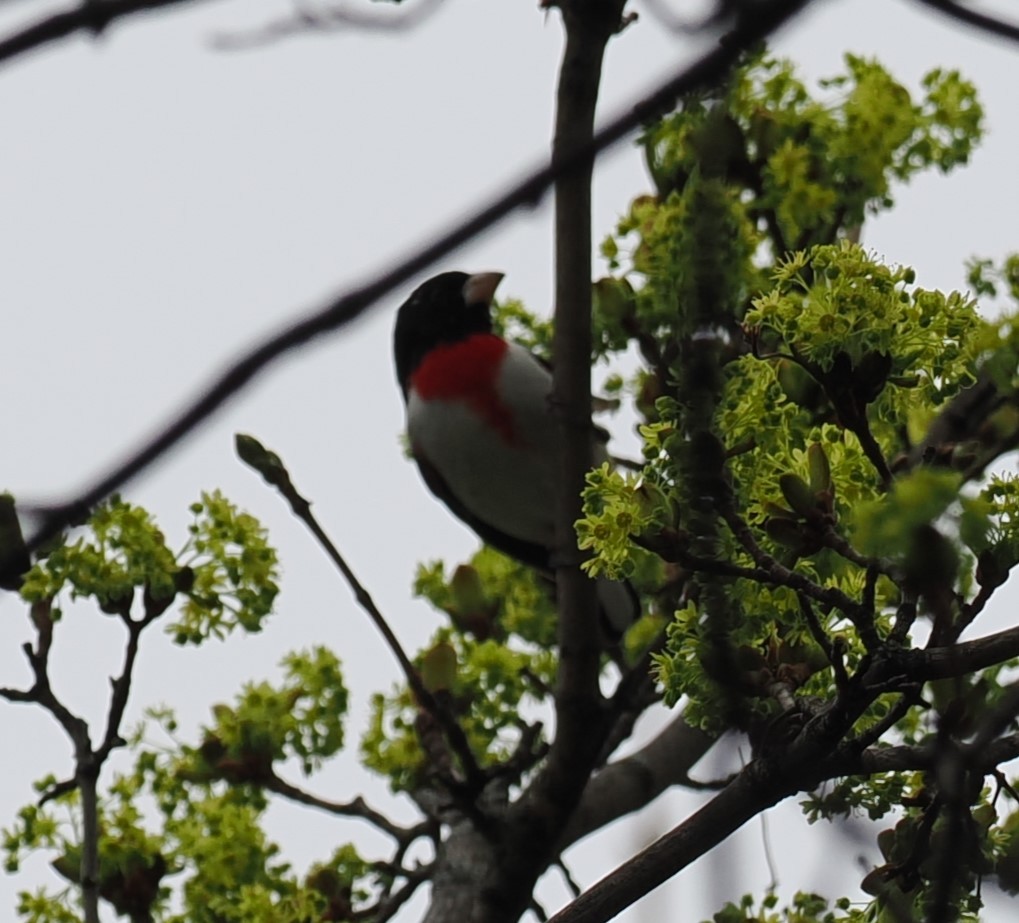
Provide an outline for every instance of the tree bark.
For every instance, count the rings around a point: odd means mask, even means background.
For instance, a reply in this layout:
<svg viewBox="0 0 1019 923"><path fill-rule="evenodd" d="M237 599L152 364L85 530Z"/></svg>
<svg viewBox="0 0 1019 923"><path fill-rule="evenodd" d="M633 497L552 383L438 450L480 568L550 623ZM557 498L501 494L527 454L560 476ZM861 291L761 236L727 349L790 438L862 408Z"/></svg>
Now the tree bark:
<svg viewBox="0 0 1019 923"><path fill-rule="evenodd" d="M642 748L629 756L611 763L593 777L584 790L583 797L560 839L559 848L563 849L619 818L642 808L669 788L685 782L692 768L715 742L715 738L688 724L680 713L662 731Z"/></svg>

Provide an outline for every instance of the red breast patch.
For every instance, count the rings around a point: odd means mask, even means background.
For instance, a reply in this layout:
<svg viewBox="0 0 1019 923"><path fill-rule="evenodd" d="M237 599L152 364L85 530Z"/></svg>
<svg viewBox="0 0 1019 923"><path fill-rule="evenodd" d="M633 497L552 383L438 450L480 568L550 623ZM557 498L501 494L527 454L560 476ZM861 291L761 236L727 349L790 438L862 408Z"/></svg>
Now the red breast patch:
<svg viewBox="0 0 1019 923"><path fill-rule="evenodd" d="M410 386L423 400L456 400L467 404L510 443L515 441L512 415L499 396L496 387L501 361L508 348L507 342L492 334L475 334L462 341L438 346L429 351L411 377Z"/></svg>

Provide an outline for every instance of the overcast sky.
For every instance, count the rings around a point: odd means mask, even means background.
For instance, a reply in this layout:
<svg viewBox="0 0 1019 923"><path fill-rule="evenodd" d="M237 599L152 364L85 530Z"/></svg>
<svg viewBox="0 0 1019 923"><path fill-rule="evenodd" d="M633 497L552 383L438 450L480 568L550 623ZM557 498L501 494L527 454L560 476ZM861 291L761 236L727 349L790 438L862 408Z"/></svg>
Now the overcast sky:
<svg viewBox="0 0 1019 923"><path fill-rule="evenodd" d="M540 13L534 0L448 0L413 32L359 31L296 37L241 52L216 50L213 37L255 29L291 8L280 0L221 0L124 20L97 41L80 36L0 67L0 297L6 325L0 344L0 380L6 393L0 483L26 502L64 498L155 427L244 347L374 273L547 155L561 31L557 16ZM232 433L252 432L285 458L293 477L409 648L422 644L439 618L408 594L416 562L441 557L455 563L474 551L476 539L428 494L398 443L403 411L389 357L392 316L411 284L353 327L274 366L183 446L127 489L128 497L156 512L173 545L183 544L188 505L203 489L218 488L265 522L281 554L285 578L277 612L262 635L180 650L155 632L143 642L127 724L154 702L172 704L190 741L212 702L229 701L244 680L271 677L286 650L326 643L343 657L352 690L351 741L363 723L369 693L398 677L391 657L329 564L270 491L232 456ZM972 33L906 0L821 0L776 42L814 78L835 73L845 51L877 56L912 89L931 67L958 68L977 83L987 110L988 138L969 168L947 179L931 175L896 193L899 208L864 229L864 243L891 260L914 266L925 287L963 287L965 258L1019 249L1016 235L1019 48ZM505 271L502 292L545 312L551 298L551 211L547 204L508 220L436 268ZM116 625L87 611L73 611L60 629L51 667L58 693L98 726L124 646ZM601 112L604 117L708 46L669 32L646 5L634 4L641 18L609 47ZM0 826L32 796L32 779L71 773L69 742L38 708L0 704L3 778ZM619 919L698 921L728 899L765 885L761 823L754 823L712 861L746 871L733 890L712 889L709 859ZM793 804L771 813L770 832L780 888L837 891L824 827L807 828ZM579 881L589 885L640 845L677 823L701 797L676 794L662 799L648 816L589 839L568 855ZM267 824L300 869L350 837L372 846L362 826L290 807L276 807ZM632 197L648 188L637 151L624 144L599 163L595 180L595 235L607 233ZM1 597L0 685L28 686L28 672L19 648L30 632L17 600ZM383 804L381 785L364 780L352 755L335 761L306 787L340 801L366 789ZM54 880L41 859L18 878L0 878L0 917L26 884ZM34 0L0 2L2 32L60 6ZM861 878L852 856L869 848L865 841L839 853L849 881ZM542 889L549 911L566 898L558 880ZM400 918L419 917L420 902Z"/></svg>

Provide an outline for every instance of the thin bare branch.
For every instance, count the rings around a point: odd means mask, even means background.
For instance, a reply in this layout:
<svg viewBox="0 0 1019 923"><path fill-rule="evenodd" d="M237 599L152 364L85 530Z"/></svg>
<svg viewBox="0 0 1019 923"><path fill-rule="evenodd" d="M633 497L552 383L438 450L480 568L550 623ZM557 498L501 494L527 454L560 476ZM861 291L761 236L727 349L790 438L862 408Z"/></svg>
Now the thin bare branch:
<svg viewBox="0 0 1019 923"><path fill-rule="evenodd" d="M48 674L49 656L53 640L53 626L50 600L42 600L32 605L32 619L37 635L36 648L27 643L22 647L33 671L34 683L29 690L0 689L0 697L18 703L37 703L55 717L72 741L75 757L75 775L69 779L56 783L41 796L40 805L76 789L80 791L82 818L81 857L79 880L86 923L98 923L99 879L100 861L98 851L99 826L98 813L98 777L112 749L125 745L119 732L129 695L140 635L166 608L161 608L137 620L132 619L129 612L122 612L120 617L129 631L123 666L120 675L111 679L111 697L104 737L100 747L93 749L88 724L60 701L52 690Z"/></svg>
<svg viewBox="0 0 1019 923"><path fill-rule="evenodd" d="M964 631L981 613L997 588L995 585L987 584L980 586L979 591L973 599L963 605L956 623L953 627L953 637L958 638Z"/></svg>
<svg viewBox="0 0 1019 923"><path fill-rule="evenodd" d="M847 742L847 746L851 746L863 751L879 743L883 736L898 724L900 720L906 716L911 708L923 702L920 696L920 685L905 689L900 697L889 710L885 716L859 736Z"/></svg>
<svg viewBox="0 0 1019 923"><path fill-rule="evenodd" d="M394 917L404 904L410 899L420 886L431 878L435 863L428 863L411 870L407 870L401 873L405 879L402 885L373 906L365 908L364 912L356 911L353 915L354 921L363 919L369 923L385 923Z"/></svg>
<svg viewBox="0 0 1019 923"><path fill-rule="evenodd" d="M569 869L565 864L561 857L552 865L560 871L565 883L575 899L583 892L578 882L574 879L572 874Z"/></svg>
<svg viewBox="0 0 1019 923"><path fill-rule="evenodd" d="M311 504L293 485L289 473L276 453L267 449L251 436L238 434L236 441L239 458L258 472L287 502L295 516L305 523L353 591L357 603L368 615L386 642L399 664L407 682L417 701L436 721L459 760L470 791L478 792L487 778L479 766L464 732L460 725L423 684L420 674L404 650L398 638L368 592L311 511Z"/></svg>
<svg viewBox="0 0 1019 923"><path fill-rule="evenodd" d="M608 716L611 726L603 741L601 750L595 764L596 770L604 766L622 743L630 737L638 720L653 703L660 701L661 697L653 671L654 655L662 651L666 641L664 629L654 644L623 674L609 702L609 712Z"/></svg>
<svg viewBox="0 0 1019 923"><path fill-rule="evenodd" d="M370 807L360 796L348 802L338 802L318 797L284 780L273 771L264 784L265 789L280 795L292 801L316 808L335 815L363 819L402 844L411 842L419 837L428 835L434 825L431 821L426 821L411 827L404 827L393 822L376 810Z"/></svg>
<svg viewBox="0 0 1019 923"><path fill-rule="evenodd" d="M339 30L352 30L399 35L418 27L438 10L444 0L420 0L410 5L410 9L387 13L379 13L351 4L320 6L295 2L295 10L289 15L269 22L258 28L241 32L219 32L212 37L213 47L229 51L256 48L299 35L331 34Z"/></svg>
<svg viewBox="0 0 1019 923"><path fill-rule="evenodd" d="M810 599L801 593L796 593L800 609L812 637L824 653L833 669L836 685L839 690L845 690L848 685L848 679L842 653L825 631L813 608Z"/></svg>
<svg viewBox="0 0 1019 923"><path fill-rule="evenodd" d="M1019 24L1010 23L968 8L952 0L916 0L919 4L935 10L944 14L957 21L976 27L985 33L1015 41L1019 41Z"/></svg>
<svg viewBox="0 0 1019 923"><path fill-rule="evenodd" d="M94 36L102 34L113 21L138 13L162 7L196 3L200 0L103 0L99 2L84 0L76 8L47 16L28 26L24 27L0 40L0 64L33 50L68 37L80 31L90 33Z"/></svg>
<svg viewBox="0 0 1019 923"><path fill-rule="evenodd" d="M880 479L879 487L883 491L890 489L894 476L879 443L871 431L866 415L862 413L853 426L847 426L856 436L865 455L875 469Z"/></svg>
<svg viewBox="0 0 1019 923"><path fill-rule="evenodd" d="M111 696L103 742L95 752L95 756L101 766L112 750L126 744L120 734L120 730L127 704L141 635L145 628L157 618L159 613L154 613L137 620L132 619L128 613L121 617L128 631L128 636L123 665L120 675L111 679Z"/></svg>
<svg viewBox="0 0 1019 923"><path fill-rule="evenodd" d="M41 807L49 802L57 799L64 795L77 790L78 784L78 780L73 777L59 781L48 788L40 797L37 804Z"/></svg>
<svg viewBox="0 0 1019 923"><path fill-rule="evenodd" d="M876 568L878 574L882 574L894 580L893 568L890 561L870 558L857 551L846 538L841 535L833 528L829 527L825 532L823 538L825 545L849 561L868 570Z"/></svg>
<svg viewBox="0 0 1019 923"><path fill-rule="evenodd" d="M85 923L99 923L98 903L99 899L98 812L97 778L101 765L94 753L87 723L68 709L53 692L48 674L48 658L52 646L53 630L50 602L46 600L33 604L32 617L37 633L37 641L35 650L29 642L22 646L33 672L34 682L29 690L0 689L0 696L14 702L39 704L57 720L72 742L75 756L74 786L80 790L82 817L81 856L79 870L79 879ZM65 783L56 787L66 789Z"/></svg>

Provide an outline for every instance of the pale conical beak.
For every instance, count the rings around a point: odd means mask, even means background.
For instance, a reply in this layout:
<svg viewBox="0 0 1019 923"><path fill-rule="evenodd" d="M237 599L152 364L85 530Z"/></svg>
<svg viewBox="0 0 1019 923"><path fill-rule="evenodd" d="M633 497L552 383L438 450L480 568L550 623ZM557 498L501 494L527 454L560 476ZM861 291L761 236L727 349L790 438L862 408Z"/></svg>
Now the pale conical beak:
<svg viewBox="0 0 1019 923"><path fill-rule="evenodd" d="M483 272L471 275L464 284L463 295L465 303L469 305L476 304L490 305L499 284L504 277L504 273L494 272Z"/></svg>

